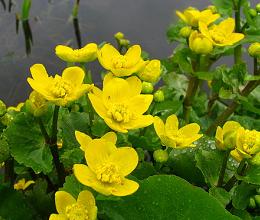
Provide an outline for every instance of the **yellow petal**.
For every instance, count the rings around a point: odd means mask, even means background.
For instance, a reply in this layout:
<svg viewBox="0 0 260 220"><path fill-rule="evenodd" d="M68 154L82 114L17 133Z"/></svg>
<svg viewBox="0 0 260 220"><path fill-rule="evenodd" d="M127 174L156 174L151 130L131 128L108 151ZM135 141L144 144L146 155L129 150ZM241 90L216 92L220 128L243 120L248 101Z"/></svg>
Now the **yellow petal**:
<svg viewBox="0 0 260 220"><path fill-rule="evenodd" d="M151 115L142 115L135 119L131 119L129 122L126 123L122 123L124 124L122 126L127 129L136 129L146 127L150 125L154 122L154 117Z"/></svg>
<svg viewBox="0 0 260 220"><path fill-rule="evenodd" d="M224 43L227 45L232 45L240 41L245 38L244 34L238 33L232 33L227 40L228 41Z"/></svg>
<svg viewBox="0 0 260 220"><path fill-rule="evenodd" d="M236 161L241 162L241 161L243 158L240 153L237 153L239 152L235 149L236 150L232 150L230 153L231 155Z"/></svg>
<svg viewBox="0 0 260 220"><path fill-rule="evenodd" d="M65 69L62 74L62 79L63 79L69 83L75 86L75 87L81 85L83 81L85 74L85 72L79 67L69 67Z"/></svg>
<svg viewBox="0 0 260 220"><path fill-rule="evenodd" d="M179 128L179 132L186 136L189 136L187 137L192 136L198 134L198 133L200 130L200 126L196 123L192 123L190 124L189 124L185 126L180 129Z"/></svg>
<svg viewBox="0 0 260 220"><path fill-rule="evenodd" d="M49 220L67 220L67 219L66 215L60 214L51 214L49 218Z"/></svg>
<svg viewBox="0 0 260 220"><path fill-rule="evenodd" d="M115 145L114 144L103 139L93 139L88 145L88 146L85 151L85 155L87 163L90 169L94 171L95 170L99 169L100 165L101 165L105 164L108 160L111 154L115 152L117 149Z"/></svg>
<svg viewBox="0 0 260 220"><path fill-rule="evenodd" d="M202 34L213 43L214 43L212 39L208 29L207 24L203 22L199 22L199 29Z"/></svg>
<svg viewBox="0 0 260 220"><path fill-rule="evenodd" d="M64 61L69 62L75 62L75 59L73 53L73 49L67 46L62 45L58 45L57 47L56 45L55 51L56 55L61 59Z"/></svg>
<svg viewBox="0 0 260 220"><path fill-rule="evenodd" d="M136 68L134 64L132 67L126 68L116 68L112 67L111 70L115 76L120 77L129 76L135 72L136 72Z"/></svg>
<svg viewBox="0 0 260 220"><path fill-rule="evenodd" d="M84 151L85 151L86 148L90 141L92 141L92 138L89 136L79 131L75 131L75 136L77 140L80 145L80 149Z"/></svg>
<svg viewBox="0 0 260 220"><path fill-rule="evenodd" d="M178 129L179 124L177 116L174 114L172 115L171 115L166 119L165 128L166 133L169 134L175 133L179 130Z"/></svg>
<svg viewBox="0 0 260 220"><path fill-rule="evenodd" d="M113 73L110 72L108 73L104 76L103 85L103 87L106 87L107 83L112 79L115 78L113 74Z"/></svg>
<svg viewBox="0 0 260 220"><path fill-rule="evenodd" d="M108 141L114 143L112 144L116 144L117 140L117 136L116 133L112 132L109 132L107 133L100 138L102 138Z"/></svg>
<svg viewBox="0 0 260 220"><path fill-rule="evenodd" d="M111 154L110 159L110 161L117 165L121 174L124 176L126 176L130 174L136 167L138 163L138 155L136 151L133 148L129 147L120 147L122 148L118 148L115 152Z"/></svg>
<svg viewBox="0 0 260 220"><path fill-rule="evenodd" d="M118 184L114 186L112 190L112 194L116 196L126 196L132 194L138 190L139 186L140 185L136 182L131 180L125 179L124 180L122 184Z"/></svg>
<svg viewBox="0 0 260 220"><path fill-rule="evenodd" d="M122 123L119 123L109 118L104 118L105 123L113 130L116 131L123 133L127 133L129 131L124 127L123 127Z"/></svg>
<svg viewBox="0 0 260 220"><path fill-rule="evenodd" d="M74 197L70 194L64 191L57 191L55 194L55 201L57 212L60 214L65 214L66 212L66 207L75 203L76 203L76 201Z"/></svg>
<svg viewBox="0 0 260 220"><path fill-rule="evenodd" d="M93 94L89 93L88 96L90 100L93 107L99 116L104 119L106 116L107 118L107 111L108 111L103 103L101 99Z"/></svg>
<svg viewBox="0 0 260 220"><path fill-rule="evenodd" d="M127 83L128 81L129 87L129 91L130 89L129 94L130 92L129 96L131 97L132 96L140 95L142 88L142 84L141 80L137 77L135 76L133 76L126 79Z"/></svg>
<svg viewBox="0 0 260 220"><path fill-rule="evenodd" d="M135 114L143 114L147 111L153 100L153 95L137 95L129 100L129 110Z"/></svg>
<svg viewBox="0 0 260 220"><path fill-rule="evenodd" d="M78 181L84 185L88 186L92 186L97 180L95 173L87 166L82 164L74 164L73 168L73 172Z"/></svg>
<svg viewBox="0 0 260 220"><path fill-rule="evenodd" d="M177 16L186 23L188 23L188 20L187 20L185 15L181 12L177 10L176 13Z"/></svg>
<svg viewBox="0 0 260 220"><path fill-rule="evenodd" d="M112 67L112 65L111 60L115 57L120 55L120 54L113 46L109 44L105 44L98 52L98 59L101 65L106 69L110 70Z"/></svg>
<svg viewBox="0 0 260 220"><path fill-rule="evenodd" d="M185 138L187 139L183 139L185 140L176 147L195 147L197 146L192 144L192 143L197 140L201 138L203 135L201 134L197 134L190 137Z"/></svg>
<svg viewBox="0 0 260 220"><path fill-rule="evenodd" d="M42 81L46 80L47 77L48 79L48 74L45 68L42 64L34 64L30 69L31 74L34 80L38 81Z"/></svg>
<svg viewBox="0 0 260 220"><path fill-rule="evenodd" d="M223 132L224 134L231 131L234 131L240 127L242 126L237 122L233 121L228 121L224 124L223 128Z"/></svg>
<svg viewBox="0 0 260 220"><path fill-rule="evenodd" d="M84 205L85 207L86 205L87 210L91 209L92 208L96 205L95 203L95 199L93 195L90 191L86 190L82 191L81 191L78 196L77 201L77 203L80 203Z"/></svg>
<svg viewBox="0 0 260 220"><path fill-rule="evenodd" d="M227 37L229 35L234 31L235 27L235 20L232 18L228 18L226 19L221 22L220 23L217 27L217 31L218 30L222 33L224 32Z"/></svg>
<svg viewBox="0 0 260 220"><path fill-rule="evenodd" d="M134 45L130 47L127 52L126 51L125 57L129 60L134 64L136 64L141 58L141 49L140 45Z"/></svg>
<svg viewBox="0 0 260 220"><path fill-rule="evenodd" d="M163 120L157 116L155 116L154 119L154 128L156 132L159 137L165 134L165 126Z"/></svg>
<svg viewBox="0 0 260 220"><path fill-rule="evenodd" d="M23 188L23 190L24 190L30 186L30 185L35 183L35 181L31 180L30 180L26 182Z"/></svg>
<svg viewBox="0 0 260 220"><path fill-rule="evenodd" d="M31 79L33 78L27 78L27 81L32 88L32 89L36 91L42 95L48 100L53 99L53 97L51 93L48 89L45 88L51 85L47 84L44 84L40 82L42 81L38 81Z"/></svg>
<svg viewBox="0 0 260 220"><path fill-rule="evenodd" d="M159 136L163 146L171 147L172 148L176 148L176 141L169 137L165 135L160 135L162 136Z"/></svg>
<svg viewBox="0 0 260 220"><path fill-rule="evenodd" d="M223 144L223 129L219 126L218 126L216 131L216 135L215 136L216 140Z"/></svg>

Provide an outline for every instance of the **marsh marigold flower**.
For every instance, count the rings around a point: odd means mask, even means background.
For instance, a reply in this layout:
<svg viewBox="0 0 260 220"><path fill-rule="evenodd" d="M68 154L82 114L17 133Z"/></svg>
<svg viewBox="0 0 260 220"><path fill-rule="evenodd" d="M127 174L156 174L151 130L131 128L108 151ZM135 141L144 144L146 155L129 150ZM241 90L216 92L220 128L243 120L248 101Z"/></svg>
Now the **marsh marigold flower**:
<svg viewBox="0 0 260 220"><path fill-rule="evenodd" d="M241 161L243 158L247 158L248 159L260 152L260 132L255 130L248 130L242 127L241 127L237 129L236 143L236 147L232 152L231 150L231 154L237 161Z"/></svg>
<svg viewBox="0 0 260 220"><path fill-rule="evenodd" d="M233 33L235 28L235 20L232 18L227 18L221 22L217 25L213 25L209 27L207 25L205 22L199 22L199 29L201 33L211 41L214 45L221 46L230 46L238 42L244 38L244 34L240 33Z"/></svg>
<svg viewBox="0 0 260 220"><path fill-rule="evenodd" d="M88 145L92 140L92 138L86 134L82 132L79 131L75 131L75 135L77 140L80 145L80 149L83 151L85 151ZM117 137L116 133L112 132L109 132L107 133L101 137L101 139L105 139L105 140L114 144L116 144L117 141Z"/></svg>
<svg viewBox="0 0 260 220"><path fill-rule="evenodd" d="M90 43L80 49L73 49L67 46L60 45L56 46L55 51L56 55L61 59L64 61L74 63L74 62L83 63L94 61L97 57L97 45L94 43Z"/></svg>
<svg viewBox="0 0 260 220"><path fill-rule="evenodd" d="M192 147L192 143L197 140L203 136L202 134L198 134L200 127L197 123L192 123L185 126L179 129L178 127L179 125L177 116L173 114L168 117L165 124L164 123L162 119L161 119L157 116L155 116L154 121L154 126L155 130L163 145L169 147L175 148L179 148Z"/></svg>
<svg viewBox="0 0 260 220"><path fill-rule="evenodd" d="M141 57L141 47L138 45L134 45L129 48L125 55L121 55L117 50L116 48L109 44L105 44L98 52L98 59L101 65L106 69L112 72L114 75L119 77L128 76L139 71L144 65L144 62Z"/></svg>
<svg viewBox="0 0 260 220"><path fill-rule="evenodd" d="M208 9L201 11L200 11L197 9L192 7L188 7L184 12L181 12L177 10L176 13L178 17L186 23L191 26L196 27L198 26L199 21L203 21L204 22L208 25L212 23L217 20L220 16L219 14L215 14L211 11L213 10Z"/></svg>
<svg viewBox="0 0 260 220"><path fill-rule="evenodd" d="M56 209L58 213L59 214L51 214L49 220L96 220L97 218L97 208L95 203L95 199L91 192L86 190L79 192L79 194L77 200L71 195L68 193L64 191L57 191L55 194L55 199Z"/></svg>
<svg viewBox="0 0 260 220"><path fill-rule="evenodd" d="M159 60L153 59L155 60L153 60L146 62L145 63L145 67L137 74L141 80L152 83L154 83L158 81L161 74L161 64Z"/></svg>
<svg viewBox="0 0 260 220"><path fill-rule="evenodd" d="M125 133L130 129L136 129L148 126L153 123L153 117L150 115L143 115L148 109L153 99L153 95L146 95L140 94L142 89L142 82L138 77L134 76L124 79L115 77L110 73L105 76L103 83L103 91L95 87L88 95L93 107L99 116L103 118L106 124L113 130Z"/></svg>
<svg viewBox="0 0 260 220"><path fill-rule="evenodd" d="M59 106L65 106L69 102L74 101L78 99L85 93L89 91L92 87L92 85L86 84L82 84L85 74L81 68L77 67L71 67L67 68L63 71L62 76L56 75L53 77L48 75L43 65L39 64L34 64L30 69L33 78L27 78L27 80L30 85L35 91L39 93L47 100L54 103Z"/></svg>
<svg viewBox="0 0 260 220"><path fill-rule="evenodd" d="M138 154L133 148L129 147L122 147L118 148L111 142L104 139L94 139L88 143L88 145L85 149L85 155L86 161L88 165L79 164L75 164L73 168L74 174L78 181L85 185L90 187L94 189L98 192L107 195L124 196L129 195L133 193L139 188L139 184L134 181L125 178L125 176L129 175L136 167L138 163Z"/></svg>
<svg viewBox="0 0 260 220"><path fill-rule="evenodd" d="M23 179L21 179L16 183L14 185L14 189L17 190L24 190L30 186L30 185L35 183L36 182L32 180L26 181L24 177Z"/></svg>
<svg viewBox="0 0 260 220"><path fill-rule="evenodd" d="M189 39L189 46L191 50L198 54L208 54L213 51L213 46L212 42L203 35L197 31L193 31L190 36Z"/></svg>
<svg viewBox="0 0 260 220"><path fill-rule="evenodd" d="M234 149L236 145L236 136L238 128L242 127L241 126L238 122L233 121L229 121L224 124L224 125L222 129L219 125L217 128L215 137L216 141L216 144L217 148L221 150Z"/></svg>

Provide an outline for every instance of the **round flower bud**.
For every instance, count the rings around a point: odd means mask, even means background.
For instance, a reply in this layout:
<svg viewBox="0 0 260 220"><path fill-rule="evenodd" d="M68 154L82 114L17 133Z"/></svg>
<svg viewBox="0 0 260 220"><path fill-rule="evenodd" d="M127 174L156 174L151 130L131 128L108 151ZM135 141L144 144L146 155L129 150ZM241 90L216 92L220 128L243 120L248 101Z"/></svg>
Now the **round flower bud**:
<svg viewBox="0 0 260 220"><path fill-rule="evenodd" d="M217 13L217 9L216 6L212 5L209 5L207 8L212 11L213 14Z"/></svg>
<svg viewBox="0 0 260 220"><path fill-rule="evenodd" d="M130 41L126 39L119 39L119 44L123 46L128 47L130 45Z"/></svg>
<svg viewBox="0 0 260 220"><path fill-rule="evenodd" d="M154 94L154 101L157 102L163 102L164 100L164 92L161 90L157 90Z"/></svg>
<svg viewBox="0 0 260 220"><path fill-rule="evenodd" d="M256 6L256 11L259 12L260 12L260 4L259 2Z"/></svg>
<svg viewBox="0 0 260 220"><path fill-rule="evenodd" d="M25 107L26 105L26 110L32 114L36 117L39 117L46 113L48 110L48 104L47 100L44 99L44 97L35 91L32 91L30 95L28 100L26 102Z"/></svg>
<svg viewBox="0 0 260 220"><path fill-rule="evenodd" d="M248 47L248 52L250 56L255 57L259 57L260 55L260 43L256 42L256 43L251 44L249 48Z"/></svg>
<svg viewBox="0 0 260 220"><path fill-rule="evenodd" d="M249 13L251 17L256 17L257 15L257 11L255 9L251 9L250 8Z"/></svg>
<svg viewBox="0 0 260 220"><path fill-rule="evenodd" d="M203 35L197 31L193 31L190 36L189 39L189 46L191 50L198 54L207 54L211 53L213 49L213 45L212 42Z"/></svg>
<svg viewBox="0 0 260 220"><path fill-rule="evenodd" d="M143 81L142 84L142 93L147 94L151 94L152 93L154 88L153 89L153 84L148 82Z"/></svg>
<svg viewBox="0 0 260 220"><path fill-rule="evenodd" d="M158 81L161 74L161 64L159 60L154 59L154 60L149 61L145 61L145 67L139 72L138 73L139 78L144 81L152 83L156 83Z"/></svg>
<svg viewBox="0 0 260 220"><path fill-rule="evenodd" d="M6 110L6 105L5 104L1 99L0 102L0 117L1 117L5 114L7 109Z"/></svg>
<svg viewBox="0 0 260 220"><path fill-rule="evenodd" d="M252 209L256 208L256 203L254 198L252 197L250 197L249 203L248 207Z"/></svg>
<svg viewBox="0 0 260 220"><path fill-rule="evenodd" d="M8 126L13 119L13 116L7 112L4 116L0 118L0 121L3 125Z"/></svg>
<svg viewBox="0 0 260 220"><path fill-rule="evenodd" d="M181 28L179 33L181 34L179 35L185 38L188 38L190 36L192 29L190 26L186 26L182 28Z"/></svg>
<svg viewBox="0 0 260 220"><path fill-rule="evenodd" d="M124 38L124 34L121 32L116 32L118 33L114 34L115 39L120 40Z"/></svg>
<svg viewBox="0 0 260 220"><path fill-rule="evenodd" d="M163 162L167 162L167 161L169 157L168 152L164 150L160 149L155 151L154 150L153 156L156 162L163 163Z"/></svg>
<svg viewBox="0 0 260 220"><path fill-rule="evenodd" d="M256 203L259 208L260 208L260 195L255 195L254 198Z"/></svg>

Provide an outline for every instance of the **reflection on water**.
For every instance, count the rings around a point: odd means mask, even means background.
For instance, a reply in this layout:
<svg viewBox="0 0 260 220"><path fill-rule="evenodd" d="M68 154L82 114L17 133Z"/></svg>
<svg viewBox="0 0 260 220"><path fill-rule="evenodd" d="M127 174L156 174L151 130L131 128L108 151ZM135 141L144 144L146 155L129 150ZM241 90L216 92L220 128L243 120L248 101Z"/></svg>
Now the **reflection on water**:
<svg viewBox="0 0 260 220"><path fill-rule="evenodd" d="M49 73L60 73L66 65L55 56L54 49L57 44L62 44L69 45L75 48L82 46L90 42L100 43L104 41L115 43L113 37L114 33L121 31L134 43L140 44L145 51L149 52L152 58L164 58L171 54L173 46L168 44L165 33L167 28L175 16L173 12L177 9L183 9L191 5L202 9L209 4L210 0L160 0L86 0L80 1L78 16L73 18L72 13L75 0L33 0L31 8L29 21L20 23L18 34L16 34L17 24L16 14L20 13L23 1L19 0L0 0L0 40L1 44L0 55L0 98L4 100L8 105L15 104L25 99L30 91L26 78L30 75L29 70L30 66L36 63L43 63L46 67ZM95 62L88 65L93 70L94 82L100 81L100 66ZM259 2L255 0L253 2Z"/></svg>

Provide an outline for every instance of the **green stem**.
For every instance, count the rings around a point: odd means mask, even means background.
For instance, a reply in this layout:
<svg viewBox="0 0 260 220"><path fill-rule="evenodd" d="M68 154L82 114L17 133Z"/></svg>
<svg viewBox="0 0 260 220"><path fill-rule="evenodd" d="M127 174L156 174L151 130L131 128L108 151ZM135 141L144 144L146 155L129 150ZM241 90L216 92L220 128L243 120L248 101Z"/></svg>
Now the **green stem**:
<svg viewBox="0 0 260 220"><path fill-rule="evenodd" d="M233 187L236 183L237 182L236 175L233 175L229 180L224 187L225 190L229 192ZM246 161L244 158L240 163L237 169L236 174L239 175L243 175L243 174L245 170L247 165L246 166Z"/></svg>
<svg viewBox="0 0 260 220"><path fill-rule="evenodd" d="M94 114L94 110L92 106L91 102L87 94L86 96L88 107L88 109L87 112L88 110L89 122L91 128L93 126Z"/></svg>
<svg viewBox="0 0 260 220"><path fill-rule="evenodd" d="M50 149L52 154L55 167L58 175L59 185L60 186L62 186L65 181L65 170L63 164L60 162L59 157L57 142L57 137L58 129L57 129L59 110L59 106L55 106L53 117L52 128L51 136L50 141Z"/></svg>
<svg viewBox="0 0 260 220"><path fill-rule="evenodd" d="M44 126L43 122L41 118L38 118L38 122L40 127L41 132L44 137L46 144L49 144L50 142L50 138Z"/></svg>
<svg viewBox="0 0 260 220"><path fill-rule="evenodd" d="M239 0L237 6L233 0L233 5L235 13L235 31L236 33L240 33L241 31L241 11L240 13L241 9L241 0ZM234 52L234 61L237 65L237 63L241 63L242 59L242 47L241 45L237 45L239 46L235 47Z"/></svg>
<svg viewBox="0 0 260 220"><path fill-rule="evenodd" d="M14 168L14 160L12 157L10 158L9 159L5 161L4 179L4 182L10 182L10 186L13 187L15 177Z"/></svg>
<svg viewBox="0 0 260 220"><path fill-rule="evenodd" d="M217 186L218 187L222 186L224 178L225 172L227 165L228 159L230 154L230 150L226 150L228 151L224 152L224 157L223 159L221 168L219 177L218 181Z"/></svg>

